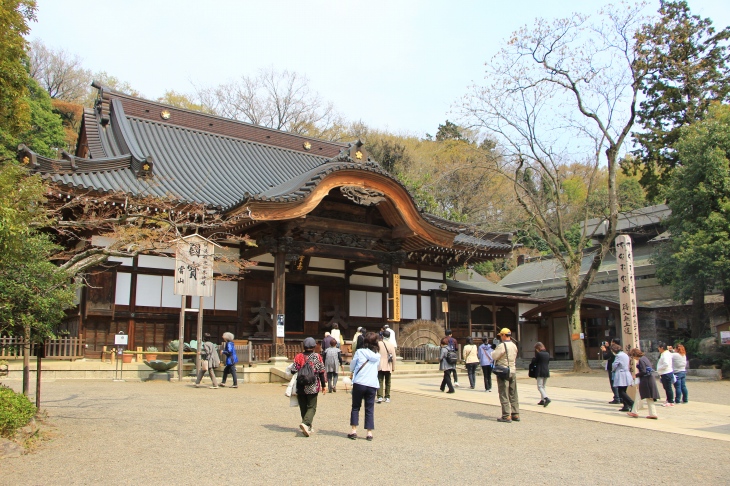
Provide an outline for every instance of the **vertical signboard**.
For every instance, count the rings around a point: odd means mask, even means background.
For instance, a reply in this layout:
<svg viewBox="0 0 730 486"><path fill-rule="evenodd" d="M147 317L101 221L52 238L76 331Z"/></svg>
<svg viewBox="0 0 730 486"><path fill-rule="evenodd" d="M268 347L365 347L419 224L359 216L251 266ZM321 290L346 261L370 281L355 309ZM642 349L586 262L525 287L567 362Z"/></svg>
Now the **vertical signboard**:
<svg viewBox="0 0 730 486"><path fill-rule="evenodd" d="M400 275L396 273L392 275L393 281L393 303L393 321L397 322L401 320L401 296L400 289L401 291L400 280Z"/></svg>
<svg viewBox="0 0 730 486"><path fill-rule="evenodd" d="M620 304L620 314L621 336L624 349L627 353L631 348L639 347L639 336L637 306L636 292L634 275L633 254L631 239L628 235L621 235L615 238Z"/></svg>
<svg viewBox="0 0 730 486"><path fill-rule="evenodd" d="M198 296L209 297L213 295L213 279L214 243L198 235L190 235L179 240L177 244L175 274L175 280L174 295Z"/></svg>

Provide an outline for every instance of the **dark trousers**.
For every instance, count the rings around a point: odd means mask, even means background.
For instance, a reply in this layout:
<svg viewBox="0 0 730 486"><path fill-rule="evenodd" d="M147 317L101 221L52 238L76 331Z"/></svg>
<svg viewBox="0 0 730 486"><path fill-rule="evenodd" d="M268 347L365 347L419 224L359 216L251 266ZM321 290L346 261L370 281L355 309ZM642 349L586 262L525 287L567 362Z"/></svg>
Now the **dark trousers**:
<svg viewBox="0 0 730 486"><path fill-rule="evenodd" d="M458 381L457 370L455 366L450 372L453 373L453 381L454 383L458 383Z"/></svg>
<svg viewBox="0 0 730 486"><path fill-rule="evenodd" d="M233 365L226 365L224 369L222 379L222 383L226 383L226 381L228 374L232 374L233 384L235 386L237 386L237 375L236 371L235 364L231 364Z"/></svg>
<svg viewBox="0 0 730 486"><path fill-rule="evenodd" d="M451 371L455 371L453 370L444 370L444 375L440 388L441 391L444 391L445 387L448 386L449 392L453 392L454 388L450 379Z"/></svg>
<svg viewBox="0 0 730 486"><path fill-rule="evenodd" d="M354 427L359 426L359 414L362 404L363 399L365 403L365 429L370 430L374 430L374 409L375 399L378 388L368 387L358 383L354 383L352 390L352 404L350 425Z"/></svg>
<svg viewBox="0 0 730 486"><path fill-rule="evenodd" d="M625 409L629 409L633 407L633 402L626 392L627 388L627 386L620 386L622 387L617 387L621 401L622 401L624 410Z"/></svg>
<svg viewBox="0 0 730 486"><path fill-rule="evenodd" d="M491 365L481 366L483 372L484 380L485 390L491 390L492 386L492 367Z"/></svg>
<svg viewBox="0 0 730 486"><path fill-rule="evenodd" d="M311 428L316 411L318 394L312 394L298 393L297 398L303 423Z"/></svg>
<svg viewBox="0 0 730 486"><path fill-rule="evenodd" d="M662 384L666 394L666 401L673 403L674 401L673 378L674 377L673 373L667 373L660 376L660 380Z"/></svg>
<svg viewBox="0 0 730 486"><path fill-rule="evenodd" d="M610 370L608 370L608 374L611 388L613 393L613 397L615 401L620 401L620 399L619 392L617 387L614 387L613 380L613 372Z"/></svg>
<svg viewBox="0 0 730 486"><path fill-rule="evenodd" d="M338 378L338 373L336 372L330 372L332 373L327 373L328 391L331 392L335 389L337 384Z"/></svg>
<svg viewBox="0 0 730 486"><path fill-rule="evenodd" d="M479 364L479 363L474 362L476 363L467 363L466 366L468 376L470 384L470 388L475 388L475 377L476 369Z"/></svg>
<svg viewBox="0 0 730 486"><path fill-rule="evenodd" d="M378 370L379 387L377 395L379 399L384 397L388 399L390 398L391 380L391 371L384 371Z"/></svg>

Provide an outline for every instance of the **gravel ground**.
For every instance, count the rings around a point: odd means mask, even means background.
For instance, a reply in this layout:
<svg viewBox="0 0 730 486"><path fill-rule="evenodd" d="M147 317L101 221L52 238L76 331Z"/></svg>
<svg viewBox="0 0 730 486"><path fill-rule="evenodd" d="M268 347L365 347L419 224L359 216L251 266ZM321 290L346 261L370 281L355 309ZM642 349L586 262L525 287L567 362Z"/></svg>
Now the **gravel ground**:
<svg viewBox="0 0 730 486"><path fill-rule="evenodd" d="M181 485L224 483L268 484L321 479L329 469L339 483L438 484L472 481L512 484L609 484L617 467L632 468L638 482L650 482L678 470L684 482L701 481L711 484L728 484L730 448L723 442L686 436L671 438L667 434L530 412L523 413L521 423L501 424L494 421L499 415L498 407L395 393L392 403L376 405L375 441L347 440L350 396L342 390L319 398L314 435L307 439L300 434L298 408L290 408L282 385L245 385L238 389L197 389L188 384L68 380L46 383L43 397L54 437L34 453L0 462L0 485L57 485L110 483L144 485L171 481ZM572 380L586 389L593 376L554 377L554 387ZM666 468L671 457L671 471Z"/></svg>

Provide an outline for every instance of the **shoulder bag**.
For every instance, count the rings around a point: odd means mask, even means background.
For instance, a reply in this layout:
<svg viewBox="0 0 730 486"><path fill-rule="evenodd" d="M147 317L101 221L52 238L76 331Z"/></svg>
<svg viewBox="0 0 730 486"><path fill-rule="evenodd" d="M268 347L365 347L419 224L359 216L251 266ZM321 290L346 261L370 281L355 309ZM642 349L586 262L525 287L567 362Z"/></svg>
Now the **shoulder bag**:
<svg viewBox="0 0 730 486"><path fill-rule="evenodd" d="M510 372L509 363L508 349L505 341L504 345L505 349L505 353L507 360L508 366L499 365L495 363L493 369L493 373L499 378L505 380L509 379L511 371Z"/></svg>

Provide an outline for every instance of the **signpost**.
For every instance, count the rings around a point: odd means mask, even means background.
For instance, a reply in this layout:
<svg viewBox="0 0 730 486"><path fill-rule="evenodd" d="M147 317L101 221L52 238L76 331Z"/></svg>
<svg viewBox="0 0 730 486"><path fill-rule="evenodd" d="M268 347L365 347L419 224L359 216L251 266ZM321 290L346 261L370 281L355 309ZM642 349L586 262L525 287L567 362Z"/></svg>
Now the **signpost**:
<svg viewBox="0 0 730 486"><path fill-rule="evenodd" d="M115 377L113 381L124 381L122 376L123 372L123 359L122 359L124 348L128 346L128 336L123 331L119 331L114 337L114 343L116 347L117 358L115 361Z"/></svg>
<svg viewBox="0 0 730 486"><path fill-rule="evenodd" d="M618 277L620 304L620 314L621 336L624 349L627 353L633 348L639 348L639 334L637 308L636 293L634 275L632 243L629 235L619 235L615 240L616 256L618 271Z"/></svg>
<svg viewBox="0 0 730 486"><path fill-rule="evenodd" d="M196 369L200 368L200 353L201 349L204 297L213 296L214 281L213 276L214 248L216 244L199 235L195 234L181 238L177 243L176 255L174 295L181 295L181 307L179 325L178 370L179 381L182 381L183 373L184 332L185 312L198 312L197 327L197 342ZM199 304L198 309L192 309L186 308L186 298L188 296L199 296Z"/></svg>

